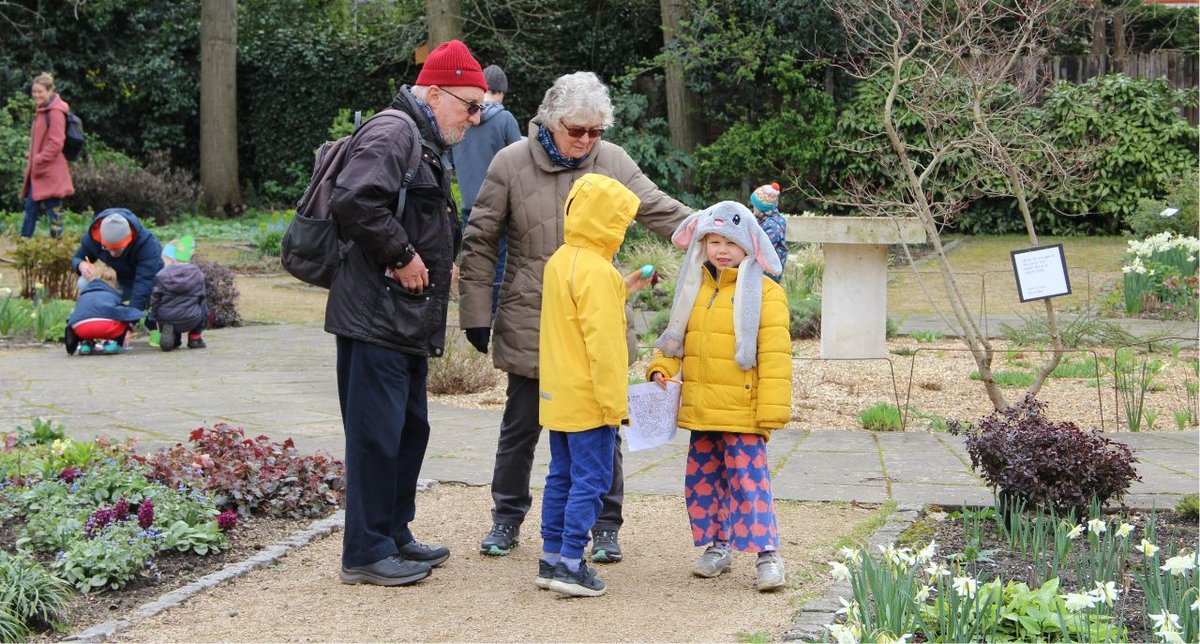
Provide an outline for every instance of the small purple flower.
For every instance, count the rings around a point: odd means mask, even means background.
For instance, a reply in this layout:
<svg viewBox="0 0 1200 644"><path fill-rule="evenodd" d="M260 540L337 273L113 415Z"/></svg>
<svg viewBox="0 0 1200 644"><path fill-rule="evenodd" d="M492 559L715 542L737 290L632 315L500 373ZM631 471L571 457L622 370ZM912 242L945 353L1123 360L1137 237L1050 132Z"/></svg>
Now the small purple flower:
<svg viewBox="0 0 1200 644"><path fill-rule="evenodd" d="M145 498L140 503L137 514L139 526L145 530L149 530L153 524L154 516L154 506L151 498Z"/></svg>
<svg viewBox="0 0 1200 644"><path fill-rule="evenodd" d="M238 516L237 513L234 509L230 508L220 513L216 518L220 530L227 532L236 526Z"/></svg>
<svg viewBox="0 0 1200 644"><path fill-rule="evenodd" d="M129 504L125 497L123 497L118 500L113 509L114 511L114 517L116 521L123 521L128 517L130 508Z"/></svg>
<svg viewBox="0 0 1200 644"><path fill-rule="evenodd" d="M81 471L73 466L69 466L62 469L57 478L67 484L73 484L76 479L81 475Z"/></svg>

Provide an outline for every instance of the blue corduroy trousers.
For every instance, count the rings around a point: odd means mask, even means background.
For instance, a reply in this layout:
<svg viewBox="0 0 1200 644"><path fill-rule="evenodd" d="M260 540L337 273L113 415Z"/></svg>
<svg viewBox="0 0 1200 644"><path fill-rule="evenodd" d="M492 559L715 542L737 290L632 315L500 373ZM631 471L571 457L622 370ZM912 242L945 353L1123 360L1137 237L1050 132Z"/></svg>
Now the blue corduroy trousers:
<svg viewBox="0 0 1200 644"><path fill-rule="evenodd" d="M617 428L611 426L601 426L590 430L570 432L549 430L551 460L543 494L541 531L544 553L560 553L562 557L580 559L589 539L588 535L602 506L602 496L608 491L611 484L613 468L613 453Z"/></svg>

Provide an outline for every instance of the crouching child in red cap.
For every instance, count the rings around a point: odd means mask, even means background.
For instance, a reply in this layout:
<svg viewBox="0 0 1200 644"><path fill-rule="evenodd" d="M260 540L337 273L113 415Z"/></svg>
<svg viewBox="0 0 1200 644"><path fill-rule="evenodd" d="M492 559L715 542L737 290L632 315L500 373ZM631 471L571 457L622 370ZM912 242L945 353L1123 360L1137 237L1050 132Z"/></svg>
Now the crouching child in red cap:
<svg viewBox="0 0 1200 644"><path fill-rule="evenodd" d="M123 304L115 270L102 262L90 263L90 278L78 294L76 306L68 318L64 339L67 353L73 355L77 352L82 355L105 353L110 354L120 353L123 349L126 335L132 323L141 320L142 310Z"/></svg>

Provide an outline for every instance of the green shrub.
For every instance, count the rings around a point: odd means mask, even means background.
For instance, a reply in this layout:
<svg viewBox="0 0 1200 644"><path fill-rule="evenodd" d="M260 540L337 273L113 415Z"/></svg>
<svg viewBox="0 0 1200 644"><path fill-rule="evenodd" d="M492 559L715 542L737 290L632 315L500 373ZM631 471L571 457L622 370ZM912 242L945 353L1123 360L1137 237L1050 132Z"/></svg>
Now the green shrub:
<svg viewBox="0 0 1200 644"><path fill-rule="evenodd" d="M792 339L799 339L819 337L822 319L821 308L821 295L817 293L795 294L789 291L789 330Z"/></svg>
<svg viewBox="0 0 1200 644"><path fill-rule="evenodd" d="M260 223L256 243L257 250L261 256L278 257L281 252L281 242L290 217L283 213L272 213L270 221Z"/></svg>
<svg viewBox="0 0 1200 644"><path fill-rule="evenodd" d="M204 273L205 279L206 299L209 310L208 328L236 327L243 323L237 308L237 303L240 293L235 283L235 275L230 269L218 263L196 259L193 263Z"/></svg>
<svg viewBox="0 0 1200 644"><path fill-rule="evenodd" d="M435 394L468 394L486 390L497 384L499 373L492 366L490 357L477 351L464 340L460 334L448 334L444 354L437 359L429 362L427 385L429 392Z"/></svg>
<svg viewBox="0 0 1200 644"><path fill-rule="evenodd" d="M1175 511L1180 514L1181 518L1194 523L1200 520L1200 494L1196 493L1191 493L1183 496L1175 507Z"/></svg>
<svg viewBox="0 0 1200 644"><path fill-rule="evenodd" d="M860 426L864 429L874 431L899 431L902 427L902 419L900 411L895 405L884 402L878 402L859 413Z"/></svg>
<svg viewBox="0 0 1200 644"><path fill-rule="evenodd" d="M1200 227L1200 211L1198 181L1198 174L1194 166L1166 186L1165 196L1158 198L1144 198L1139 200L1137 207L1125 216L1125 223L1135 236L1141 238L1149 237L1162 232L1171 232L1181 236L1194 236ZM1179 211L1168 218L1160 215L1167 208L1175 208Z"/></svg>
<svg viewBox="0 0 1200 644"><path fill-rule="evenodd" d="M31 298L35 296L39 283L43 291L43 297L74 300L76 296L76 284L78 277L71 265L71 260L79 244L78 239L70 239L65 236L58 238L53 238L46 236L37 236L18 240L13 253L14 264L20 273L22 297Z"/></svg>
<svg viewBox="0 0 1200 644"><path fill-rule="evenodd" d="M50 574L32 557L25 553L10 554L0 549L0 613L7 612L17 618L23 627L41 628L56 625L67 600L69 587L61 580ZM0 639L11 641L3 636L3 626L0 626Z"/></svg>
<svg viewBox="0 0 1200 644"><path fill-rule="evenodd" d="M24 168L28 154L30 131L30 121L33 115L32 100L27 91L17 91L9 96L0 110L0 209L10 209L17 210L21 208L19 193L22 184Z"/></svg>
<svg viewBox="0 0 1200 644"><path fill-rule="evenodd" d="M53 564L62 578L83 593L109 588L115 590L123 587L145 569L158 549L154 541L136 522L127 521L108 525L94 538L80 538L73 541L64 549L63 553Z"/></svg>
<svg viewBox="0 0 1200 644"><path fill-rule="evenodd" d="M76 194L67 201L76 209L88 209L96 212L111 207L126 207L144 221L165 223L184 213L195 212L201 189L187 171L169 166L167 154L161 152L150 153L145 169L130 165L120 159L107 157L100 160L89 160L73 166L71 171Z"/></svg>

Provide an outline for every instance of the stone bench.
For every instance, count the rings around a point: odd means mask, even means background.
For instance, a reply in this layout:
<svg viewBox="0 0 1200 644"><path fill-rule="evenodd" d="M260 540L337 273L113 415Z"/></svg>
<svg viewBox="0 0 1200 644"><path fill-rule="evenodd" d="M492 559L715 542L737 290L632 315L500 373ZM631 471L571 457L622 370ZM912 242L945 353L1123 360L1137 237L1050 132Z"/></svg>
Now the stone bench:
<svg viewBox="0 0 1200 644"><path fill-rule="evenodd" d="M917 218L834 217L824 216L809 217L787 216L787 238L789 242L822 244L825 264L822 291L821 358L886 358L887 266L887 245L896 243L921 244L927 241L925 229Z"/></svg>

